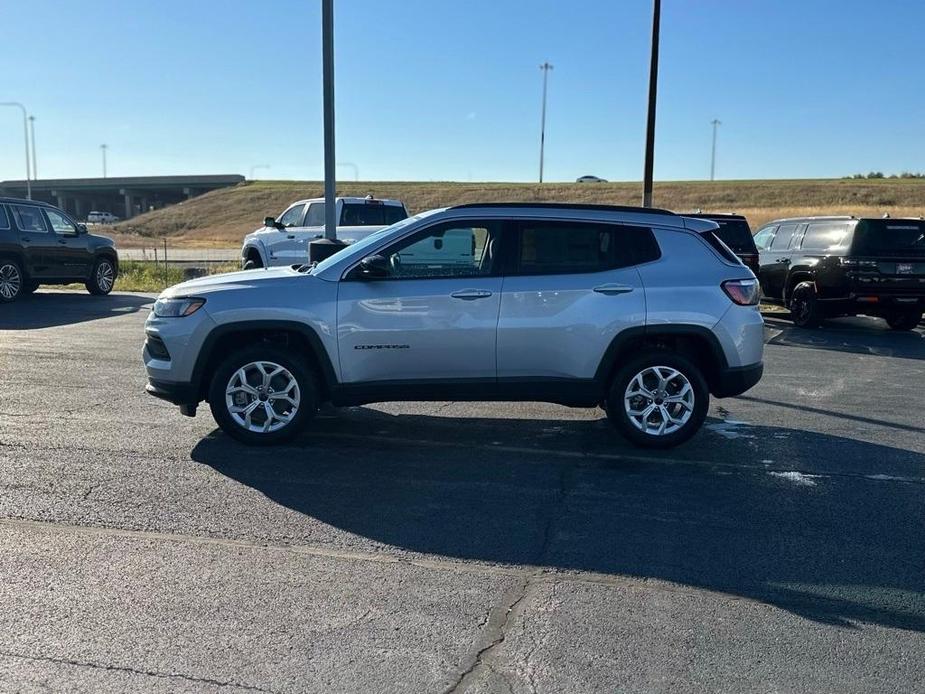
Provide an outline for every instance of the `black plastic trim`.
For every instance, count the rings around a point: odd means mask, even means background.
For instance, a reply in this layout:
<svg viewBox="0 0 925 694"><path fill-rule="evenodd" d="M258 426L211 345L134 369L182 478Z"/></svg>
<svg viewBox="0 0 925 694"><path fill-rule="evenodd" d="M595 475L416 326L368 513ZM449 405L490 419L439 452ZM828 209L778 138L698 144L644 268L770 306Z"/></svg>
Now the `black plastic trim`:
<svg viewBox="0 0 925 694"><path fill-rule="evenodd" d="M145 388L146 392L150 395L177 405L193 405L197 403L202 399L191 383L179 383L150 380Z"/></svg>
<svg viewBox="0 0 925 694"><path fill-rule="evenodd" d="M744 367L725 368L717 374L716 381L711 391L716 398L732 397L742 394L758 383L763 373L763 362Z"/></svg>
<svg viewBox="0 0 925 694"><path fill-rule="evenodd" d="M619 212L627 212L666 215L674 217L680 216L674 212L665 209L644 207L594 204L537 202L533 203L527 202L493 202L491 203L470 203L454 206L450 208L454 210L476 208L499 209L509 208L518 209L527 209L534 208L555 210L556 209Z"/></svg>

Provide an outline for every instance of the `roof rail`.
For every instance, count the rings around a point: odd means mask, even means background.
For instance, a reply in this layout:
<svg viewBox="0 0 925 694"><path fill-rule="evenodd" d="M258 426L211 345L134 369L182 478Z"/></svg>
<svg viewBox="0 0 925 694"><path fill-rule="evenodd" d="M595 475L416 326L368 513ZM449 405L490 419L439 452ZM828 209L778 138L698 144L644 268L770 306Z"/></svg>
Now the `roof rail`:
<svg viewBox="0 0 925 694"><path fill-rule="evenodd" d="M675 212L658 208L597 204L538 202L491 202L489 203L469 203L453 206L448 209L485 208L520 208L567 209L597 211L609 211L642 213L678 216Z"/></svg>

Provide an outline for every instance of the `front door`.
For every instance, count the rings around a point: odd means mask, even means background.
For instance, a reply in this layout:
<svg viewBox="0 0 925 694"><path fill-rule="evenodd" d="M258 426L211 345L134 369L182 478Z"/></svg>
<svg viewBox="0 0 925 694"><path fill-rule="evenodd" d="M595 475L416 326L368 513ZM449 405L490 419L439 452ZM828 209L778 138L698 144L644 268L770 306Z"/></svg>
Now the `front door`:
<svg viewBox="0 0 925 694"><path fill-rule="evenodd" d="M60 278L79 280L86 279L90 273L93 257L89 251L87 236L79 234L77 225L57 210L45 208L46 219L54 233L56 242L51 248L50 255L50 260L53 267L53 274Z"/></svg>
<svg viewBox="0 0 925 694"><path fill-rule="evenodd" d="M303 226L306 204L298 203L287 209L277 220L278 227L269 229L263 233L262 239L267 252L269 266L284 266L308 263L308 248Z"/></svg>
<svg viewBox="0 0 925 694"><path fill-rule="evenodd" d="M14 223L17 228L25 259L26 271L32 279L49 279L57 276L53 262L54 251L57 244L56 236L50 229L40 207L26 204L11 204L10 209L13 215Z"/></svg>
<svg viewBox="0 0 925 694"><path fill-rule="evenodd" d="M350 271L340 284L338 295L338 340L342 383L446 380L463 381L488 380L493 382L496 376L496 335L502 280L497 262L501 223L494 221L465 220L434 225L394 244L378 253L386 259L388 270L384 277L364 278L358 268Z"/></svg>
<svg viewBox="0 0 925 694"><path fill-rule="evenodd" d="M768 296L775 298L782 298L783 286L789 273L791 258L790 244L801 225L794 223L786 223L780 225L768 249L759 251L760 272L762 281L762 288Z"/></svg>

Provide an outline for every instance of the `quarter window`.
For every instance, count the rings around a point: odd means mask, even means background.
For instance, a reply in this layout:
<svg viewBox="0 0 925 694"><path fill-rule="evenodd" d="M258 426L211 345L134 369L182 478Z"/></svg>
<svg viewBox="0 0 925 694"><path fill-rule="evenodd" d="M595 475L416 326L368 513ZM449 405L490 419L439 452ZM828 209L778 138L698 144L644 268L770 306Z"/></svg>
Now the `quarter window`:
<svg viewBox="0 0 925 694"><path fill-rule="evenodd" d="M76 235L77 230L73 223L60 213L54 210L46 209L46 214L51 225L56 234L65 235Z"/></svg>
<svg viewBox="0 0 925 694"><path fill-rule="evenodd" d="M11 206L17 225L22 232L38 232L43 233L48 231L41 210L36 207L20 205Z"/></svg>
<svg viewBox="0 0 925 694"><path fill-rule="evenodd" d="M830 222L814 223L809 225L802 242L802 249L807 250L824 250L841 245L847 232L848 224L843 222L834 223Z"/></svg>
<svg viewBox="0 0 925 694"><path fill-rule="evenodd" d="M302 205L296 205L290 208L280 217L279 221L285 228L300 226L305 205Z"/></svg>
<svg viewBox="0 0 925 694"><path fill-rule="evenodd" d="M389 267L389 278L400 279L478 277L492 274L497 254L498 224L494 222L451 222L428 229L385 250L382 254L386 257Z"/></svg>

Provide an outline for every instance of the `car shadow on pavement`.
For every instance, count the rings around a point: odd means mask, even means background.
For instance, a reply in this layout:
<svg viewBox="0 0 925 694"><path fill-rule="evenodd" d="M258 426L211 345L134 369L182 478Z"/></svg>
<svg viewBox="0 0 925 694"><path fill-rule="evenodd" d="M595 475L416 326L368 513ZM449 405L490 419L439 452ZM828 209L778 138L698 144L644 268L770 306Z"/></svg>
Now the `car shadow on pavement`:
<svg viewBox="0 0 925 694"><path fill-rule="evenodd" d="M870 318L850 318L825 320L820 327L808 329L798 327L786 319L765 315L765 325L775 334L767 340L768 344L881 356L916 359L925 359L925 334L920 329L913 331L891 331L884 321Z"/></svg>
<svg viewBox="0 0 925 694"><path fill-rule="evenodd" d="M731 439L707 429L680 450L663 452L641 451L625 445L604 421L458 419L419 415L391 415L367 408L354 408L334 417L322 417L294 445L269 449L245 449L218 431L196 444L192 459L257 490L276 503L341 530L410 552L492 563L541 566L556 570L657 579L761 601L819 622L853 628L858 621L925 632L924 454L796 429L752 426Z"/></svg>
<svg viewBox="0 0 925 694"><path fill-rule="evenodd" d="M41 291L25 296L12 303L0 305L0 330L27 330L59 326L119 316L136 312L153 303L154 299L141 295L122 293L105 296L94 296L84 292L74 291Z"/></svg>

